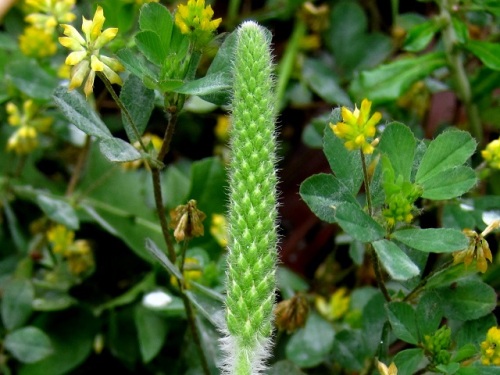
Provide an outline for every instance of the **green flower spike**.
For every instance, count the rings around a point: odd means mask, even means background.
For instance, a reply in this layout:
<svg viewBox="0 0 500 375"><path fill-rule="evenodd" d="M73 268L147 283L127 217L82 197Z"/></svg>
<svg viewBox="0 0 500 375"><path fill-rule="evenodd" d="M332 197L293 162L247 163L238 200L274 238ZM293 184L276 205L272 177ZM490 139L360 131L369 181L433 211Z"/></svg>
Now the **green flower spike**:
<svg viewBox="0 0 500 375"><path fill-rule="evenodd" d="M273 91L272 65L269 38L266 30L254 22L249 21L243 23L237 31L237 40L234 65L234 91L233 95L231 140L232 158L230 165L229 250L228 257L225 337L222 342L226 355L223 370L225 374L238 375L261 374L266 367L265 362L269 355L273 330L273 311L275 300L275 267L277 256L277 244L276 221L277 217L275 157L275 103Z"/></svg>

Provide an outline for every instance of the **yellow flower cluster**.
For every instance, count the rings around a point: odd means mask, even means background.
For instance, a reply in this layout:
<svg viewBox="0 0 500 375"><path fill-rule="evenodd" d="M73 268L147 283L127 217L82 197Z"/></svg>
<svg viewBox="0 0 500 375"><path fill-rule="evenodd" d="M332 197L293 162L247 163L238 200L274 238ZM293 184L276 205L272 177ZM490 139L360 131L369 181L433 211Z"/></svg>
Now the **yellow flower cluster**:
<svg viewBox="0 0 500 375"><path fill-rule="evenodd" d="M59 224L50 228L47 232L47 238L52 247L52 251L56 254L61 254L65 259L71 273L75 275L79 275L90 269L94 266L94 260L90 244L85 240L74 240L75 233L64 226L64 225Z"/></svg>
<svg viewBox="0 0 500 375"><path fill-rule="evenodd" d="M23 33L19 37L19 44L21 52L25 55L29 57L42 58L54 55L57 51L57 46L54 41L53 33L47 31L33 26L29 26L24 29Z"/></svg>
<svg viewBox="0 0 500 375"><path fill-rule="evenodd" d="M483 158L491 168L498 169L500 169L500 138L489 143L484 150L480 151Z"/></svg>
<svg viewBox="0 0 500 375"><path fill-rule="evenodd" d="M500 366L500 329L497 327L491 327L487 333L486 340L481 343L481 360L482 364L487 365L491 365Z"/></svg>
<svg viewBox="0 0 500 375"><path fill-rule="evenodd" d="M98 6L92 20L88 20L83 17L82 30L84 32L85 38L72 26L68 24L61 25L63 28L65 37L60 37L59 42L65 47L73 51L67 57L65 63L73 67L70 74L71 78L69 88L71 90L81 86L86 77L86 82L84 88L84 92L87 97L93 92L93 88L96 72L102 72L107 79L112 83L122 85L121 77L116 73L124 70L124 68L118 60L100 54L99 50L105 45L115 38L118 32L118 28L109 28L101 31L105 20L102 7Z"/></svg>
<svg viewBox="0 0 500 375"><path fill-rule="evenodd" d="M187 5L180 4L175 15L175 23L183 34L190 35L198 46L201 47L205 46L210 40L214 31L218 28L222 20L221 18L213 20L212 19L214 13L210 5L205 7L205 0L188 0Z"/></svg>
<svg viewBox="0 0 500 375"><path fill-rule="evenodd" d="M25 4L29 14L25 17L25 21L31 25L25 28L23 33L19 38L19 43L21 51L26 56L38 58L42 58L54 55L57 51L57 46L54 40L56 26L61 22L71 22L77 17L71 11L75 4L75 0L26 0Z"/></svg>
<svg viewBox="0 0 500 375"><path fill-rule="evenodd" d="M379 112L376 112L370 117L371 106L372 104L368 99L364 99L361 104L361 110L356 107L354 111L351 111L345 107L342 107L341 112L343 121L335 124L330 123L330 127L337 137L345 140L345 147L349 150L361 149L364 154L372 154L377 141L369 142L369 138L374 138L376 131L376 127L375 126L380 120L382 116Z"/></svg>
<svg viewBox="0 0 500 375"><path fill-rule="evenodd" d="M25 3L33 12L26 17L24 20L40 30L44 30L47 32L52 33L57 25L60 23L68 23L73 21L77 17L71 11L75 4L76 0L26 0Z"/></svg>
<svg viewBox="0 0 500 375"><path fill-rule="evenodd" d="M347 293L347 288L341 287L334 292L330 297L328 302L323 296L317 296L315 299L315 306L319 313L327 319L331 321L337 320L343 317L347 312L349 308L350 302L350 296L346 295Z"/></svg>
<svg viewBox="0 0 500 375"><path fill-rule="evenodd" d="M9 137L7 145L7 151L13 151L19 155L31 153L39 145L38 132L44 133L48 131L53 121L54 120L50 117L39 116L39 107L31 100L26 100L23 104L23 109L22 111L12 102L7 103L6 108L8 116L8 123L18 129Z"/></svg>

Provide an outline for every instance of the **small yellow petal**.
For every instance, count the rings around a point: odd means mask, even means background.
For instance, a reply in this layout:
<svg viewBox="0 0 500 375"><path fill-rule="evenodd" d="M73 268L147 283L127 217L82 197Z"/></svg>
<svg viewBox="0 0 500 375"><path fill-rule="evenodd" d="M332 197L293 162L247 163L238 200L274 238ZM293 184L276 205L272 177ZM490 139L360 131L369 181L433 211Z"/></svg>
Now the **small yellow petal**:
<svg viewBox="0 0 500 375"><path fill-rule="evenodd" d="M122 85L123 83L120 77L120 76L107 66L103 64L103 72L107 79L113 84L115 84Z"/></svg>
<svg viewBox="0 0 500 375"><path fill-rule="evenodd" d="M75 65L79 63L83 60L84 60L87 55L87 51L83 50L85 51L77 51L70 53L67 57L65 61L65 64L70 65Z"/></svg>
<svg viewBox="0 0 500 375"><path fill-rule="evenodd" d="M103 14L103 8L100 6L98 6L94 15L94 17L92 21L92 26L90 32L90 36L92 41L95 41L100 34L105 20L105 18Z"/></svg>
<svg viewBox="0 0 500 375"><path fill-rule="evenodd" d="M76 40L76 39L68 37L59 37L58 39L60 44L67 48L68 48L74 51L78 51L86 49Z"/></svg>
<svg viewBox="0 0 500 375"><path fill-rule="evenodd" d="M86 81L84 88L84 92L87 98L93 91L93 87L95 76L95 71L91 70Z"/></svg>
<svg viewBox="0 0 500 375"><path fill-rule="evenodd" d="M104 69L104 64L94 55L92 55L91 58L91 69L94 71L103 71Z"/></svg>
<svg viewBox="0 0 500 375"><path fill-rule="evenodd" d="M90 69L89 66L89 61L86 60L82 61L73 67L71 73L71 78L69 86L69 90L71 90L75 88L80 87L83 81L87 75Z"/></svg>
<svg viewBox="0 0 500 375"><path fill-rule="evenodd" d="M64 27L63 28L63 33L68 37L76 40L79 44L84 45L85 45L85 40L82 36L72 25L64 24L60 26Z"/></svg>
<svg viewBox="0 0 500 375"><path fill-rule="evenodd" d="M97 50L101 48L107 43L115 38L118 32L118 28L109 28L105 30L98 36L98 37L95 42L93 48Z"/></svg>

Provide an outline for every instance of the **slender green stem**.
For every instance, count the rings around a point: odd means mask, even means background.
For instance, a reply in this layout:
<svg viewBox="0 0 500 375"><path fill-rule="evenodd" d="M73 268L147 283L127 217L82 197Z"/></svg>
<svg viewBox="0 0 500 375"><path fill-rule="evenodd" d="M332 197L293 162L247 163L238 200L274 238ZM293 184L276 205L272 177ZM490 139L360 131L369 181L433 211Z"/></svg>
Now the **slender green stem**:
<svg viewBox="0 0 500 375"><path fill-rule="evenodd" d="M377 254L373 251L373 247L369 244L369 248L371 255L372 263L374 270L378 286L383 294L387 302L391 301L390 295L385 285L383 278L379 261ZM373 210L371 198L370 185L365 156L362 150L360 150L360 154L362 165L364 186L365 190L366 200L368 208L368 212L370 216L373 216Z"/></svg>
<svg viewBox="0 0 500 375"><path fill-rule="evenodd" d="M425 286L430 278L439 272L440 272L449 267L453 264L453 261L448 261L438 268L429 273L426 277L422 279L419 283L403 300L404 301L411 301Z"/></svg>
<svg viewBox="0 0 500 375"><path fill-rule="evenodd" d="M365 190L366 200L368 208L368 212L371 217L373 215L373 211L371 197L370 188L369 183L370 185L369 177L367 171L366 159L364 154L362 150L360 148L360 154L362 163L363 175L364 186Z"/></svg>
<svg viewBox="0 0 500 375"><path fill-rule="evenodd" d="M71 196L73 193L79 180L86 161L89 153L91 142L91 137L87 135L85 137L85 142L83 148L80 152L77 161L76 165L73 171L69 182L66 191L66 196Z"/></svg>
<svg viewBox="0 0 500 375"><path fill-rule="evenodd" d="M241 2L241 0L230 0L229 2L227 16L227 25L229 29L232 29L236 23L238 13L240 8Z"/></svg>
<svg viewBox="0 0 500 375"><path fill-rule="evenodd" d="M445 23L445 27L442 32L444 48L448 61L449 66L456 86L457 95L464 105L466 109L470 131L480 144L483 140L483 134L480 116L477 106L472 101L471 87L463 63L463 54L457 49L458 41L457 35L452 23L449 0L440 0L440 17Z"/></svg>
<svg viewBox="0 0 500 375"><path fill-rule="evenodd" d="M279 65L278 75L276 87L276 94L277 102L280 108L284 105L284 101L285 91L293 70L293 68L299 48L300 40L306 35L306 26L305 21L299 17L296 20L293 33L288 43L283 57Z"/></svg>
<svg viewBox="0 0 500 375"><path fill-rule="evenodd" d="M106 88L111 95L113 99L127 119L140 145L144 152L147 152L147 149L143 142L139 131L135 123L132 118L130 113L126 107L116 93L112 85L107 78L102 72L97 72L97 74L103 82L105 84Z"/></svg>
<svg viewBox="0 0 500 375"><path fill-rule="evenodd" d="M163 235L167 248L169 258L172 263L175 263L177 257L174 248L172 239L168 228L168 224L166 218L166 213L163 201L161 189L161 175L160 171L156 166L151 169L152 173L153 189L154 194L155 204Z"/></svg>

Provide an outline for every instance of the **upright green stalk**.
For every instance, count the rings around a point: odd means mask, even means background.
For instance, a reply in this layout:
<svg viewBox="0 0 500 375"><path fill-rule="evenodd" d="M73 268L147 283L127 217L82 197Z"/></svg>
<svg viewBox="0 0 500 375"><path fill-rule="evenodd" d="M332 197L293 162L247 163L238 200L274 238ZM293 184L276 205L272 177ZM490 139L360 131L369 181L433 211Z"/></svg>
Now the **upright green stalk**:
<svg viewBox="0 0 500 375"><path fill-rule="evenodd" d="M450 4L449 0L443 0L439 1L440 9L440 17L447 23L442 33L444 49L447 56L449 66L455 82L455 87L457 95L464 105L466 109L470 130L472 134L477 140L481 144L483 140L483 132L478 108L472 99L472 92L465 68L463 62L463 54L458 48L458 38L452 23L452 18L450 12Z"/></svg>
<svg viewBox="0 0 500 375"><path fill-rule="evenodd" d="M275 99L273 91L272 65L269 45L270 41L265 29L250 20L242 24L237 31L237 41L234 65L234 85L231 139L232 158L230 166L229 248L227 276L226 319L226 336L223 340L223 348L227 354L223 372L233 375L250 375L262 373L270 350L273 327L273 311L275 296L275 265L277 257L276 209L275 132Z"/></svg>

